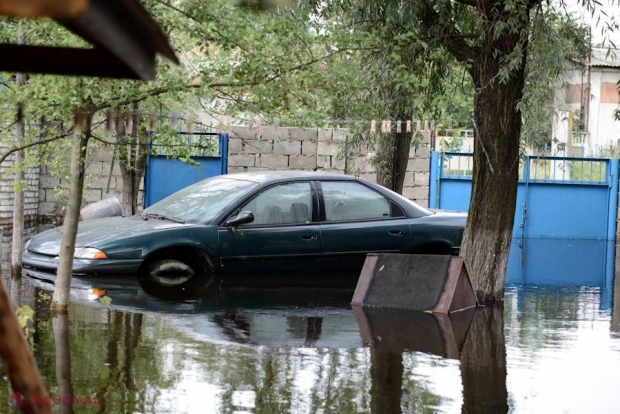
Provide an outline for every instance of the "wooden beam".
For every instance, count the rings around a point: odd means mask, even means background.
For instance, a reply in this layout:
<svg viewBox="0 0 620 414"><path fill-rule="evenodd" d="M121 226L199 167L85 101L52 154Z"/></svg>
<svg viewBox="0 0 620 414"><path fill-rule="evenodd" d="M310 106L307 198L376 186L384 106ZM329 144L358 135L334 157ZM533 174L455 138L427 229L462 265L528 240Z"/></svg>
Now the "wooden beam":
<svg viewBox="0 0 620 414"><path fill-rule="evenodd" d="M74 19L57 19L58 22L73 32L97 47L107 50L130 68L143 79L148 80L153 79L155 75L155 67L153 56L158 52L177 63L176 57L168 44L167 40L159 28L138 2L134 0L91 0L88 11ZM169 49L171 53L163 53ZM163 43L168 49L163 48Z"/></svg>
<svg viewBox="0 0 620 414"><path fill-rule="evenodd" d="M5 15L19 17L46 17L64 19L74 18L88 10L89 0L0 0L0 14Z"/></svg>
<svg viewBox="0 0 620 414"><path fill-rule="evenodd" d="M138 75L115 56L103 50L97 49L84 49L25 45L0 44L0 71L7 72L16 72L63 75L129 79L143 79ZM151 66L154 67L156 57L152 53L151 58L152 62Z"/></svg>

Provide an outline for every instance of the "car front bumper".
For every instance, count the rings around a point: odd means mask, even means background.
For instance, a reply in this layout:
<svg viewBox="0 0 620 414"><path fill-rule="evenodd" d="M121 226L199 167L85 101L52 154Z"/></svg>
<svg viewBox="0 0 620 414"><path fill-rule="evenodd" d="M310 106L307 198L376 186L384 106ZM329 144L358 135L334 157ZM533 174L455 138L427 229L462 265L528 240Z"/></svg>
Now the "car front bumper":
<svg viewBox="0 0 620 414"><path fill-rule="evenodd" d="M73 259L73 274L74 276L91 280L110 281L134 280L143 260L99 260ZM25 273L49 281L54 281L56 277L56 273L58 266L58 257L54 257L40 254L27 250L23 252L22 263Z"/></svg>

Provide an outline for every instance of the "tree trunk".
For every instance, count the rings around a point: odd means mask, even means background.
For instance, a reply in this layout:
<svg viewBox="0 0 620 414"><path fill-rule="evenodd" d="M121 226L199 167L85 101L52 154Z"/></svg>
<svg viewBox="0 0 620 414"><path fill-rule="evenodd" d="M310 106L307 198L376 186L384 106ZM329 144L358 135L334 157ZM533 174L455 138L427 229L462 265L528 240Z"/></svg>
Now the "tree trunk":
<svg viewBox="0 0 620 414"><path fill-rule="evenodd" d="M403 411L401 407L403 378L404 370L402 353L385 350L373 349L371 351L371 376L372 380L370 393L371 401L371 412L379 414L399 414Z"/></svg>
<svg viewBox="0 0 620 414"><path fill-rule="evenodd" d="M472 190L466 229L462 243L462 254L465 259L480 304L491 304L504 298L505 274L512 234L516 201L519 166L519 148L521 128L521 115L517 108L524 86L525 48L520 66L511 72L508 79L501 79L499 75L502 64L496 56L508 56L522 41L519 34L511 33L506 27L496 40L493 36L487 36L486 42L474 57L472 73L477 92L474 101L475 137ZM489 19L504 15L499 12L489 11ZM489 31L495 21L486 20ZM495 7L503 7L501 3Z"/></svg>
<svg viewBox="0 0 620 414"><path fill-rule="evenodd" d="M73 266L73 259L84 184L86 151L91 132L92 112L78 113L78 119L76 123L70 170L71 178L62 234L57 275L53 297L53 307L56 312L66 312L68 307Z"/></svg>
<svg viewBox="0 0 620 414"><path fill-rule="evenodd" d="M139 187L145 171L146 161L147 143L145 137L141 136L141 131L139 125L140 120L137 113L139 108L138 104L134 104L133 111L133 119L131 131L126 131L124 124L118 135L124 137L119 145L119 162L123 185L123 192L122 201L123 215L132 215L137 213L138 205Z"/></svg>
<svg viewBox="0 0 620 414"><path fill-rule="evenodd" d="M122 193L122 206L123 216L130 216L134 214L133 203L134 196L133 179L133 172L123 167L123 163L120 163L121 167L121 174L123 186Z"/></svg>
<svg viewBox="0 0 620 414"><path fill-rule="evenodd" d="M59 313L54 316L52 323L54 335L55 351L55 364L56 377L58 388L58 393L61 399L73 397L73 389L71 377L71 359L70 344L69 317L67 313ZM68 404L62 403L60 407L59 413L64 414L69 414L73 413L73 408L72 404Z"/></svg>
<svg viewBox="0 0 620 414"><path fill-rule="evenodd" d="M412 133L403 132L384 135L379 142L379 147L377 153L379 164L377 167L377 183L398 193L402 194L411 145L412 137Z"/></svg>
<svg viewBox="0 0 620 414"><path fill-rule="evenodd" d="M466 414L473 413L480 413L499 414L508 412L508 395L506 381L507 376L506 357L506 351L503 325L503 308L502 303L492 307L484 307L478 308L464 344L461 356L461 373L463 385L463 400L462 413Z"/></svg>
<svg viewBox="0 0 620 414"><path fill-rule="evenodd" d="M19 294L21 287L22 265L23 236L24 232L24 192L15 188L14 194L11 257L11 298L18 303ZM14 183L14 187L18 187L24 180L24 174L22 166L24 157L24 151L20 150L15 152L14 164L16 171ZM22 105L19 104L15 130L16 132L16 146L20 147L24 144L25 128L23 117ZM22 86L26 83L26 74L22 73L16 73L16 83L18 88ZM25 44L25 37L22 32L18 37L17 44ZM21 25L19 31L21 32Z"/></svg>

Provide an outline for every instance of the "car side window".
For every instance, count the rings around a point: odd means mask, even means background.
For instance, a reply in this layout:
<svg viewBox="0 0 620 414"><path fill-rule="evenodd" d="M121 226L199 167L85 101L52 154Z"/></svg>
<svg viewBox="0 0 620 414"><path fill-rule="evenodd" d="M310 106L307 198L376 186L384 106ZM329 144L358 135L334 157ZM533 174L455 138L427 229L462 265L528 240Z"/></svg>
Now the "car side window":
<svg viewBox="0 0 620 414"><path fill-rule="evenodd" d="M391 211L391 205L389 200L379 193L360 184L352 181L336 182L327 181L321 183L325 205L326 221L340 221L388 218L392 216Z"/></svg>
<svg viewBox="0 0 620 414"><path fill-rule="evenodd" d="M300 224L312 222L312 191L309 182L299 182L297 183L288 183L274 186L267 189L262 192L241 208L241 211L251 211L254 216L254 221L248 225L292 224Z"/></svg>

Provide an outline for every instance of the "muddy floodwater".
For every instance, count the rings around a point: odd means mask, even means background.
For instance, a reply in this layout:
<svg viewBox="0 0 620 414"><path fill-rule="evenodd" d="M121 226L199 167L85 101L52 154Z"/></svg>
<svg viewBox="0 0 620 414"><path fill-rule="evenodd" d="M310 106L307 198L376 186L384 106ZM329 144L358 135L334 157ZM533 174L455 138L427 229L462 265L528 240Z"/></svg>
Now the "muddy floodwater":
<svg viewBox="0 0 620 414"><path fill-rule="evenodd" d="M109 289L110 305L89 300L85 292L76 288L67 320L50 318L45 310L49 299L45 290L31 288L35 313L30 338L38 365L50 395L88 398L98 404L54 405L53 412L98 413L466 413L617 413L620 406L620 311L614 305L614 293L608 282L609 257L599 251L607 246L567 246L593 255L577 261L567 250L562 261L556 260L558 246L529 252L526 260L517 247L509 265L511 283L507 288L503 308L485 309L448 317L351 308L352 289L223 289L199 300L165 301L149 296L137 287ZM7 405L12 391L4 374L0 378L0 412L15 412ZM561 272L565 283L545 283L553 272ZM556 263L532 267L530 263L545 263L544 257Z"/></svg>

